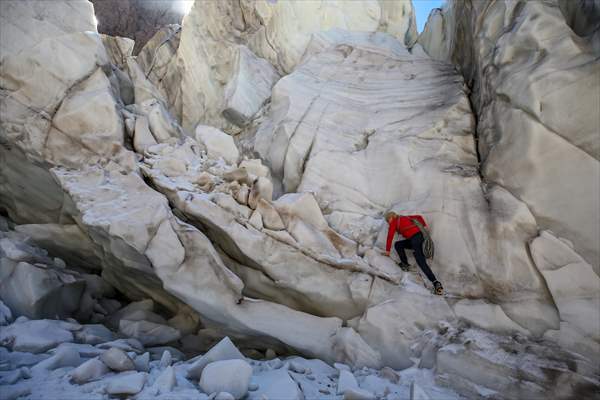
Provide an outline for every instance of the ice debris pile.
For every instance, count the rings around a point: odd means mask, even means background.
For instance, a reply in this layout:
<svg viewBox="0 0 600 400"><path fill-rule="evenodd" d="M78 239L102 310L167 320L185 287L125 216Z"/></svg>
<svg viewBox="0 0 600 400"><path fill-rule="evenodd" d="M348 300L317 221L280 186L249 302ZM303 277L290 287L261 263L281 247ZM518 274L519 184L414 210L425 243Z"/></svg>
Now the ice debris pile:
<svg viewBox="0 0 600 400"><path fill-rule="evenodd" d="M378 370L366 367L356 368L338 362L331 366L320 360L294 356L278 357L272 349L263 355L256 350L246 352L262 359L253 359L241 353L226 336L204 354L188 359L174 347L147 347L140 341L109 330L99 324L80 324L73 320L32 320L22 316L11 322L10 313L3 312L4 324L0 336L2 363L0 367L0 389L4 399L30 398L61 399L103 399L116 396L125 396L140 399L287 399L323 398L328 399L373 400L378 398L427 399L462 399L459 393L447 387L450 380L467 397L499 397L532 398L546 395L545 386L556 383L554 395L570 395L570 386L577 386L583 393L597 383L575 372L562 360L565 355L537 344L529 343L522 337L510 341L477 329L455 329L444 323L425 333L420 343L425 349L412 367L400 371L387 367ZM594 369L583 358L572 360L582 369ZM478 375L478 381L486 382L486 388L471 382L473 375ZM436 367L440 384L436 384L432 367Z"/></svg>

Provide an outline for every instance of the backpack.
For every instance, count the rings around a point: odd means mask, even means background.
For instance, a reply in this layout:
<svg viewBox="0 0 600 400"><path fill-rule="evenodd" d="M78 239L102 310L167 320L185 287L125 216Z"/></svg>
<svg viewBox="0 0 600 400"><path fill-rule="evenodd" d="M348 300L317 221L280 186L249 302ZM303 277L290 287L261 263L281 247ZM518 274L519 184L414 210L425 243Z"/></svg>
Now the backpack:
<svg viewBox="0 0 600 400"><path fill-rule="evenodd" d="M411 220L419 229L423 236L424 240L422 244L422 249L424 256L428 259L433 259L434 255L434 243L432 239L428 230L417 220L411 218Z"/></svg>

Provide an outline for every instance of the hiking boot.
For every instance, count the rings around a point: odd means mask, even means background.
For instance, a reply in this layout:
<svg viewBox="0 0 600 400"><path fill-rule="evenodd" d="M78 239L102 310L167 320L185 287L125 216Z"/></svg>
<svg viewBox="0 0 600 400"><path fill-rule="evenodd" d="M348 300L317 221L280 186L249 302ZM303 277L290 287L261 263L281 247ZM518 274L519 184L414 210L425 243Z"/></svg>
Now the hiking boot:
<svg viewBox="0 0 600 400"><path fill-rule="evenodd" d="M434 289L434 293L437 295L442 295L444 294L444 290L441 283L439 281L435 281L434 283L433 281Z"/></svg>
<svg viewBox="0 0 600 400"><path fill-rule="evenodd" d="M402 262L400 262L399 266L403 271L408 272L410 267L410 265L406 263Z"/></svg>

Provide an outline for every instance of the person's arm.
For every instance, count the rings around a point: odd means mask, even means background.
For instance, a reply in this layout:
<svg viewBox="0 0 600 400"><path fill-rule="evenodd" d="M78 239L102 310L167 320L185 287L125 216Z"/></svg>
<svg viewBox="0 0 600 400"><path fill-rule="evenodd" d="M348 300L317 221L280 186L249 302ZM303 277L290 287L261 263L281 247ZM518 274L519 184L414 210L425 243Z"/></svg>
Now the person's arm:
<svg viewBox="0 0 600 400"><path fill-rule="evenodd" d="M396 219L394 218L389 222L388 226L388 230L386 246L386 255L390 256L389 255L390 251L395 232L395 228L394 230Z"/></svg>

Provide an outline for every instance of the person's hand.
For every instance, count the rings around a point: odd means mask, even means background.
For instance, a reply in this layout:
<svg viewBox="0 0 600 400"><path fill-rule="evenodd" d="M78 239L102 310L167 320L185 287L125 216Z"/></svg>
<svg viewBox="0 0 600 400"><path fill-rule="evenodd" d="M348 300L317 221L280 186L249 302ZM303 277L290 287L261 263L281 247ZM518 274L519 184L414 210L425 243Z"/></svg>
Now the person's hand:
<svg viewBox="0 0 600 400"><path fill-rule="evenodd" d="M386 251L385 254L385 255L389 257L390 255L390 251Z"/></svg>

